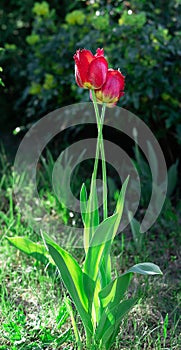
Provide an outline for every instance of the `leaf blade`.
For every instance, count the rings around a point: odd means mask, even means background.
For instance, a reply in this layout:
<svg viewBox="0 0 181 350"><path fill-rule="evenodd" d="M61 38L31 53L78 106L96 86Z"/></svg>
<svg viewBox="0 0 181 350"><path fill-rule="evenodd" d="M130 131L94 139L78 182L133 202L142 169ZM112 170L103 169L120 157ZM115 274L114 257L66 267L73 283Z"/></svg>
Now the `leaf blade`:
<svg viewBox="0 0 181 350"><path fill-rule="evenodd" d="M120 303L116 309L116 306L114 311L116 319L115 318L115 323L112 327L111 325L111 329L107 329L104 333L103 337L102 338L103 342L106 346L107 349L109 349L114 342L117 335L118 334L120 325L123 318L135 305L138 301L138 299L136 298L130 298L130 299L123 301L121 304ZM110 330L112 330L112 335L110 331Z"/></svg>
<svg viewBox="0 0 181 350"><path fill-rule="evenodd" d="M106 344L110 339L119 326L122 319L125 315L125 314L129 312L132 307L134 306L138 299L134 298L129 298L131 299L126 300L121 303L113 306L115 307L108 306L104 311L97 328L95 333L95 337L97 341L103 340L102 341L105 346Z"/></svg>
<svg viewBox="0 0 181 350"><path fill-rule="evenodd" d="M132 273L127 273L118 277L109 284L104 288L100 291L99 295L100 301L103 307L104 308L108 306L108 304L111 304L111 307L113 307L119 303L123 298L127 290L130 283L132 277Z"/></svg>
<svg viewBox="0 0 181 350"><path fill-rule="evenodd" d="M87 203L86 205L87 201L87 193L85 183L83 183L81 188L80 195L80 207L82 219L84 226L86 225L86 213Z"/></svg>
<svg viewBox="0 0 181 350"><path fill-rule="evenodd" d="M155 264L150 262L143 262L145 263L140 263L135 265L128 269L126 273L130 272L137 273L145 275L161 275L163 274L158 265Z"/></svg>
<svg viewBox="0 0 181 350"><path fill-rule="evenodd" d="M27 254L35 259L40 261L44 263L47 263L47 261L54 265L54 262L51 257L48 253L44 245L37 243L32 241L28 238L20 236L17 236L13 237L6 237L9 242L15 247L24 253Z"/></svg>
<svg viewBox="0 0 181 350"><path fill-rule="evenodd" d="M86 329L92 334L93 328L90 315L88 313L89 305L89 301L86 294L84 286L84 274L81 269L76 260L65 250L59 246L53 241L51 239L48 235L44 234L44 238L50 254L52 257L60 272L63 281L79 313L83 323ZM86 280L89 280L89 276L86 276Z"/></svg>
<svg viewBox="0 0 181 350"><path fill-rule="evenodd" d="M86 257L84 264L84 272L86 273L95 281L98 275L99 269L100 264L102 259L105 245L105 242L110 241L112 237L113 233L114 224L115 224L117 218L117 214L115 214L110 217L106 219L100 224L95 232L90 244Z"/></svg>

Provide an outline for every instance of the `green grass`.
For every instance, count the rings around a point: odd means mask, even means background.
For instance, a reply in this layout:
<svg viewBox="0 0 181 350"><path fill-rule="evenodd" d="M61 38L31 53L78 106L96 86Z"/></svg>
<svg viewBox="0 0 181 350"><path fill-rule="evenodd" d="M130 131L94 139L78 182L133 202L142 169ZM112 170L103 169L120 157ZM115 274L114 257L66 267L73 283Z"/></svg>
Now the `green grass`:
<svg viewBox="0 0 181 350"><path fill-rule="evenodd" d="M1 315L0 322L0 349L59 349L63 341L67 340L67 344L71 343L73 339L69 316L64 301L64 290L60 280L57 276L56 272L50 276L50 272L46 271L44 267L18 252L14 248L9 246L8 242L4 242L1 247L0 254L0 259L1 263L0 270L1 302L0 311Z"/></svg>
<svg viewBox="0 0 181 350"><path fill-rule="evenodd" d="M66 305L67 293L63 286L57 271L30 258L17 250L8 243L5 236L12 236L16 235L27 236L34 240L41 240L23 220L15 205L12 190L12 178L10 169L3 157L3 173L7 174L2 178L0 185L0 226L0 301L0 350L33 350L76 349L74 336L70 317ZM181 234L179 212L168 202L162 215L149 233L144 235L141 246L137 247L129 229L116 237L113 247L112 257L115 269L114 273L122 272L134 264L143 261L151 261L159 265L163 272L163 277L145 278L135 276L129 292L131 294L137 291L142 300L123 321L114 349L127 350L140 350L144 349L169 350L181 350L181 326L179 322L181 311L181 290L180 279L181 275L180 258ZM48 185L44 183L45 189L43 193L45 206L50 214L54 205L59 217L65 220L69 220L69 214L52 199L52 195L48 193ZM83 257L83 251L79 249L74 249L74 256L81 262ZM80 322L73 307L76 322Z"/></svg>

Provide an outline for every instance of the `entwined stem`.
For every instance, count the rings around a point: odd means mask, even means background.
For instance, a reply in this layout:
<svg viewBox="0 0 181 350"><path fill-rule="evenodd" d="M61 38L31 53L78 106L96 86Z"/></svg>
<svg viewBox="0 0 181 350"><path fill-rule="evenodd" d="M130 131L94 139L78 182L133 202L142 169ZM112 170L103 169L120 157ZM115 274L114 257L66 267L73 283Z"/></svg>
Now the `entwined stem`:
<svg viewBox="0 0 181 350"><path fill-rule="evenodd" d="M106 104L103 104L102 109L101 116L100 118L98 106L96 99L95 92L96 91L92 90L92 97L95 111L96 119L98 130L98 139L96 151L96 157L100 156L99 155L99 149L101 153L102 166L103 186L103 218L106 219L108 215L107 204L107 183L106 164L105 157L104 144L102 132L104 122L104 118L105 114ZM97 175L97 167L95 170L95 179ZM97 162L96 167L98 163L98 159ZM96 160L95 158L95 162L96 164Z"/></svg>
<svg viewBox="0 0 181 350"><path fill-rule="evenodd" d="M104 145L103 136L101 135L102 136L101 139L100 149L101 153L102 165L103 183L103 214L104 220L106 219L108 215L107 202L107 180L106 167L105 154ZM101 122L103 126L103 124L104 118L106 106L107 105L103 104L101 118Z"/></svg>
<svg viewBox="0 0 181 350"><path fill-rule="evenodd" d="M95 203L96 189L96 182L98 167L99 156L99 152L101 152L102 165L103 187L103 218L106 219L107 217L107 188L106 167L104 147L102 132L104 121L105 112L106 106L107 105L103 104L101 115L101 118L100 116L95 94L94 89L92 92L92 96L95 112L98 131L98 137L96 147L96 151L95 158L94 167L91 180L90 190L90 194L87 207L87 214L86 227L84 227L84 244L85 250L86 252L88 247L94 231L92 219L92 214L96 208L95 207Z"/></svg>

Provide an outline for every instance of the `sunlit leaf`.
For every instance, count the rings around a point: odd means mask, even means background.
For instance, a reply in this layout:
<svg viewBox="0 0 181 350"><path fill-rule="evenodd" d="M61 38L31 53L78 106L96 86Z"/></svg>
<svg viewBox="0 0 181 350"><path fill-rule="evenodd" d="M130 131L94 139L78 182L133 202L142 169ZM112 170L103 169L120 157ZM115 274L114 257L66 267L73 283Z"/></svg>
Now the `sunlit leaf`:
<svg viewBox="0 0 181 350"><path fill-rule="evenodd" d="M111 304L111 307L113 307L119 303L123 298L127 290L131 280L132 274L131 272L122 275L118 277L109 284L104 288L103 288L99 294L99 296L101 303L104 308Z"/></svg>
<svg viewBox="0 0 181 350"><path fill-rule="evenodd" d="M87 253L84 265L84 271L94 280L96 280L97 276L98 276L99 268L101 262L104 254L105 243L110 240L112 239L113 232L114 230L114 226L117 218L117 214L114 214L114 215L104 220L98 227L90 243L90 246Z"/></svg>
<svg viewBox="0 0 181 350"><path fill-rule="evenodd" d="M105 309L99 323L95 333L95 338L98 340L102 339L103 344L106 344L113 335L118 328L122 319L125 315L125 314L129 312L133 306L134 306L138 299L134 298L133 298L123 301L123 302L116 305L113 306L115 307L110 307L110 306Z"/></svg>
<svg viewBox="0 0 181 350"><path fill-rule="evenodd" d="M83 183L81 188L80 195L80 204L81 214L84 225L85 227L86 219L85 221L86 217L87 199L87 193L85 183Z"/></svg>
<svg viewBox="0 0 181 350"><path fill-rule="evenodd" d="M114 231L113 238L114 238L116 234L119 227L123 212L124 207L125 197L127 187L129 180L129 175L124 182L121 189L117 202L115 213L117 213L118 214L116 222L114 229Z"/></svg>
<svg viewBox="0 0 181 350"><path fill-rule="evenodd" d="M92 237L96 228L99 224L99 216L98 201L97 190L96 186L94 186L93 199L93 208L92 208L93 210L91 214L91 226L93 229L92 235L91 235Z"/></svg>
<svg viewBox="0 0 181 350"><path fill-rule="evenodd" d="M85 276L77 262L68 252L59 246L47 235L43 233L43 236L46 242L49 252L58 268L60 272L63 281L77 309L79 313L83 323L86 329L92 334L93 329L92 327L91 316L88 312L89 308L89 301L85 289L85 279L91 285L93 284L93 280L91 283L89 276Z"/></svg>
<svg viewBox="0 0 181 350"><path fill-rule="evenodd" d="M21 251L29 255L35 259L40 261L44 263L47 263L47 261L54 265L54 262L50 255L48 253L44 245L42 245L38 243L36 243L25 237L17 236L13 237L7 237L8 241L14 246Z"/></svg>
<svg viewBox="0 0 181 350"><path fill-rule="evenodd" d="M99 224L99 213L98 202L97 191L96 186L93 186L92 198L89 198L88 202L87 200L87 194L85 186L85 184L83 184L81 190L80 196L81 204L80 203L81 208L81 212L82 218L84 225L84 243L85 251L87 252L90 241L93 236L96 229Z"/></svg>
<svg viewBox="0 0 181 350"><path fill-rule="evenodd" d="M140 263L135 265L129 269L128 270L126 273L133 272L133 273L137 273L145 275L162 275L162 272L158 266L150 262L146 262L144 263Z"/></svg>
<svg viewBox="0 0 181 350"><path fill-rule="evenodd" d="M105 245L104 253L100 268L101 277L102 281L102 287L106 286L110 281L111 279L111 263L110 254L111 244L118 230L121 220L124 207L124 203L126 191L129 179L129 175L123 184L118 198L115 213L117 213L117 217L113 230L112 238L110 242L109 240Z"/></svg>

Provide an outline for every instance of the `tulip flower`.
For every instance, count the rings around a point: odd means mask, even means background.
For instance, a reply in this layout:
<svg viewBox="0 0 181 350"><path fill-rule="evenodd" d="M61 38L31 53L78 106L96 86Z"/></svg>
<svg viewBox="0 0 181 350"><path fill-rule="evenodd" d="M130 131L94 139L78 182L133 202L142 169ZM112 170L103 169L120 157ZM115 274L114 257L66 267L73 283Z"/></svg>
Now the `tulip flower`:
<svg viewBox="0 0 181 350"><path fill-rule="evenodd" d="M107 74L107 78L106 81L103 86L99 89L95 90L95 92L96 98L98 103L105 103L109 107L114 107L118 101L119 101L120 97L124 95L124 91L123 93L125 82L125 78L120 71L111 69L109 69ZM90 94L91 100L92 98L92 94Z"/></svg>
<svg viewBox="0 0 181 350"><path fill-rule="evenodd" d="M97 49L96 53L94 56L91 51L84 49L82 50L77 50L76 54L74 55L75 67L75 75L76 81L79 86L83 88L94 89L100 89L106 81L108 69L108 65L107 61L104 56L104 50L102 49Z"/></svg>

